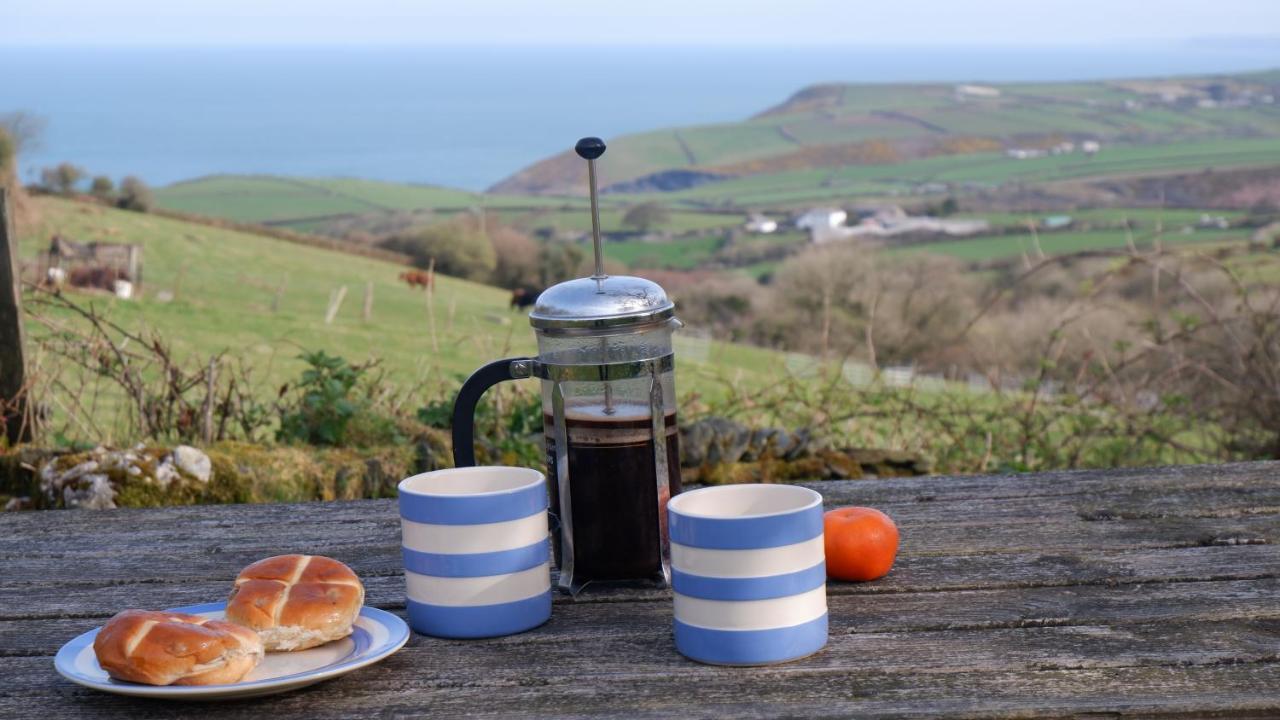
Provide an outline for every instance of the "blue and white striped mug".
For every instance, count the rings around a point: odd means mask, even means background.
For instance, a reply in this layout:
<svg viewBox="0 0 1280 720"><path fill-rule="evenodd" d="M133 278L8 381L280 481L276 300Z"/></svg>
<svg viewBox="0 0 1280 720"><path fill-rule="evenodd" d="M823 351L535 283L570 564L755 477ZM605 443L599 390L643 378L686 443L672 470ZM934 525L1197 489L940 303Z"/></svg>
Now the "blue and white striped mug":
<svg viewBox="0 0 1280 720"><path fill-rule="evenodd" d="M547 622L551 612L549 541L547 512L548 500L544 474L528 468L488 466L447 469L415 475L398 484L409 625L419 633L446 638L475 638L500 636L523 632Z"/></svg>
<svg viewBox="0 0 1280 720"><path fill-rule="evenodd" d="M674 617L674 637L678 651L692 660L712 664L743 666L780 663L808 656L825 646L828 634L822 498L815 490L789 485L746 484L704 488L677 495L668 502Z"/></svg>

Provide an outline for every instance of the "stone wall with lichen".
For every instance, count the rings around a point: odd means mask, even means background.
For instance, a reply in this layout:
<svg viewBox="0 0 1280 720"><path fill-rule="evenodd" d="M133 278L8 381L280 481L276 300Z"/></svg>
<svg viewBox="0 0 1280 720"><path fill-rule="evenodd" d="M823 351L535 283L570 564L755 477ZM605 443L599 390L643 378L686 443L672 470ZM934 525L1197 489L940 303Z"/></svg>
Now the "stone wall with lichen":
<svg viewBox="0 0 1280 720"><path fill-rule="evenodd" d="M253 444L227 441L206 448L147 446L69 451L24 448L0 456L0 504L9 509L148 507L187 504L321 501L395 497L397 483L406 476L452 465L451 450L443 432L430 430L401 445L365 449ZM686 485L826 480L925 474L930 470L927 461L915 455L875 449L840 447L815 441L808 432L767 428L751 428L725 418L704 418L681 427L682 476ZM499 464L514 462L481 439L476 448L478 462ZM541 436L533 436L527 442L541 444Z"/></svg>

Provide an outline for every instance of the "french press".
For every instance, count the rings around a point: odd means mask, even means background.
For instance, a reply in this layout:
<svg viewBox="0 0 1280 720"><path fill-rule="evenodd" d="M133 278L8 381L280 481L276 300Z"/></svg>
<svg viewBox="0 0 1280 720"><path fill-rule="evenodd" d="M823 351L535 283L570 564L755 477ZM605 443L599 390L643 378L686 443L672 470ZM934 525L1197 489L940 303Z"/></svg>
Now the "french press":
<svg viewBox="0 0 1280 720"><path fill-rule="evenodd" d="M484 390L507 379L540 378L554 545L561 589L576 595L589 582L647 580L666 584L670 578L665 503L681 489L675 401L672 333L682 325L674 316L674 304L658 284L636 277L604 274L594 161L606 151L599 138L583 138L574 149L588 164L595 265L594 275L559 283L540 294L529 317L537 338L538 356L493 361L476 371L463 385L454 404L452 430L455 466L474 466L474 409Z"/></svg>

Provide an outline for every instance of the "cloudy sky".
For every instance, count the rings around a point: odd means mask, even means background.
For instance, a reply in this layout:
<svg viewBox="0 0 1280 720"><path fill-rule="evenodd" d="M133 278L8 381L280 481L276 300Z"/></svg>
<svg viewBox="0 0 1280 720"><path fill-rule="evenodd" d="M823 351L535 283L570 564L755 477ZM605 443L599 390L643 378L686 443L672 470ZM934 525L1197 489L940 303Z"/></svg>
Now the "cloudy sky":
<svg viewBox="0 0 1280 720"><path fill-rule="evenodd" d="M487 0L111 0L0 0L0 45L65 44L123 45L316 44L503 44L554 45L603 43L618 44L688 44L1035 45L1210 38L1215 42L1245 42L1280 37L1280 0L805 0Z"/></svg>

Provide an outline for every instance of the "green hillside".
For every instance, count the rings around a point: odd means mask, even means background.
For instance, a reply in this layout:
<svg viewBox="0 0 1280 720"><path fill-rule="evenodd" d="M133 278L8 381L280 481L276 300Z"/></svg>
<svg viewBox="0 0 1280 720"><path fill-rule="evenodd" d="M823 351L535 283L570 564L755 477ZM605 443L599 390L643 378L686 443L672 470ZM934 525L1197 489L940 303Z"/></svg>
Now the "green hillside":
<svg viewBox="0 0 1280 720"><path fill-rule="evenodd" d="M1005 148L1068 140L1092 139L1123 145L1171 145L1206 139L1280 137L1280 109L1274 72L1241 75L1095 82L980 85L818 85L802 90L780 105L743 122L658 130L611 139L608 161L600 166L605 186L679 168L701 170L736 176L757 175L850 164L838 158L841 153L887 156L895 162L939 155L968 155L984 145ZM562 193L582 186L582 171L564 153L528 167L494 186L496 192Z"/></svg>
<svg viewBox="0 0 1280 720"><path fill-rule="evenodd" d="M1065 83L1021 83L990 85L820 85L803 89L781 104L745 121L659 130L609 139L609 151L598 167L603 188L629 181L602 196L602 225L607 233L627 231L620 221L628 206L657 201L670 209L670 219L655 230L686 235L741 225L746 210L790 210L818 203L901 202L908 197L1017 191L1020 186L1194 172L1280 166L1280 73ZM157 189L157 203L167 209L337 236L362 229L378 236L392 229L432 223L481 209L524 231L572 234L586 231L585 165L570 150L515 173L487 193L356 179L216 175ZM673 171L713 174L701 185L679 178L656 185L644 178L671 178ZM1015 149L1042 154L1028 159L1008 156ZM1097 152L1083 152L1085 141L1101 143ZM628 249L621 254L632 258L646 251Z"/></svg>
<svg viewBox="0 0 1280 720"><path fill-rule="evenodd" d="M662 201L681 206L760 206L783 207L854 196L887 197L903 194L924 183L943 183L962 186L994 186L1011 182L1033 183L1212 169L1280 166L1280 137L1275 138L1237 139L1109 147L1090 158L1075 154L1016 160L994 152L927 158L892 164L852 165L838 168L800 170L756 175L703 185L687 190L661 194ZM653 197L649 195L616 195L611 199L637 201Z"/></svg>
<svg viewBox="0 0 1280 720"><path fill-rule="evenodd" d="M514 208L527 209L585 204L582 199L555 199L489 195L442 187L345 178L300 178L279 176L217 175L180 182L156 190L156 199L161 208L240 221L303 227L314 219L392 211L433 210L462 210L482 207L490 209Z"/></svg>
<svg viewBox="0 0 1280 720"><path fill-rule="evenodd" d="M508 309L509 294L499 289L447 277L439 278L434 307L437 342L433 348L425 293L408 288L396 278L403 268L389 263L243 233L47 197L39 199L40 224L23 235L20 246L23 259L32 261L54 232L79 241L131 242L142 245L144 286L140 300L122 301L104 294L70 293L75 301L98 305L115 322L129 329L154 328L183 360L198 360L222 351L253 364L265 394L297 375L302 366L294 357L303 349L320 349L356 361L375 356L382 359L391 379L402 384L448 381L493 358L534 352L533 334L522 314ZM775 366L775 353L755 348L682 339L680 383L683 392L712 388L705 377L740 374L749 379ZM332 326L323 323L330 293L345 286L349 292ZM371 321L362 321L362 300L366 282L373 282L375 302ZM50 327L30 322L33 338L49 334ZM278 311L272 312L273 299L281 286L285 287ZM69 316L58 315L59 322L74 322Z"/></svg>

